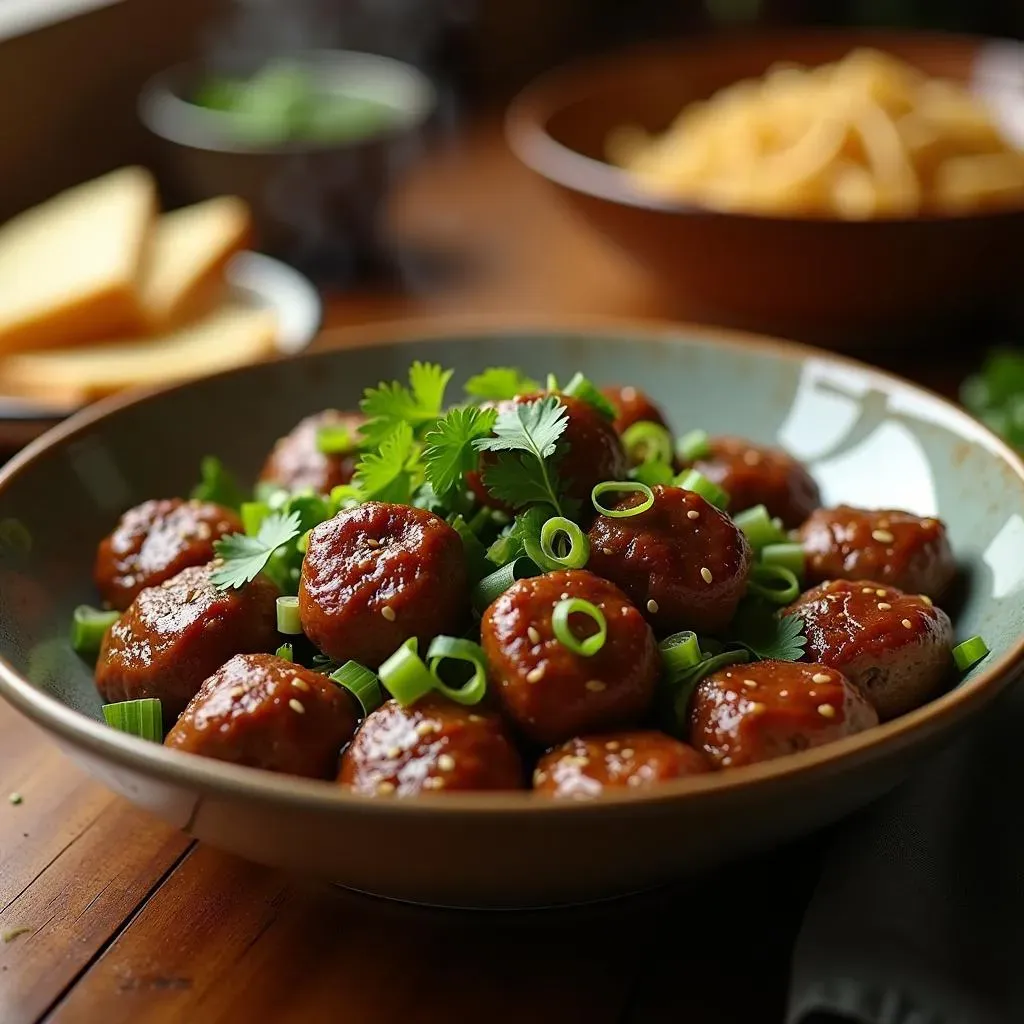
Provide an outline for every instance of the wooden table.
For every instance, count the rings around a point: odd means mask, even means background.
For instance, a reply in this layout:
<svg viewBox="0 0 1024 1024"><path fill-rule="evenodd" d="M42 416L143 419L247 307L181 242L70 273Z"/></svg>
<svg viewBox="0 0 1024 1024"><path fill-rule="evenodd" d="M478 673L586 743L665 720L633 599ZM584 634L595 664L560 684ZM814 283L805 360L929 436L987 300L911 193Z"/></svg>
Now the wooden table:
<svg viewBox="0 0 1024 1024"><path fill-rule="evenodd" d="M403 907L304 882L199 846L94 784L64 758L40 731L0 704L0 795L20 793L21 803L0 800L0 1024L54 1024L272 1021L472 1024L606 1022L714 1021L718 1024L774 1024L782 1019L790 948L813 881L822 836L676 889L605 906L538 914L470 914ZM378 319L475 311L586 312L646 316L660 313L641 275L624 258L598 243L506 155L492 126L473 135L450 156L430 161L396 198L394 218L404 234L464 254L475 272L423 295L368 289L330 299L328 327ZM962 360L929 360L929 383L949 392L976 350ZM913 369L913 360L897 355L885 360L898 369ZM348 336L327 331L319 344L338 344Z"/></svg>

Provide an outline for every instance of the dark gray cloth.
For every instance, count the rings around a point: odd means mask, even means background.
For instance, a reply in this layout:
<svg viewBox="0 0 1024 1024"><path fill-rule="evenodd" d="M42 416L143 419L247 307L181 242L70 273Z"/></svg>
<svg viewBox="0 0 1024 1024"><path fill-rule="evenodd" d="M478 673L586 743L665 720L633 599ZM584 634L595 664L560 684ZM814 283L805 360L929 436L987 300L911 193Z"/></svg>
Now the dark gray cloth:
<svg viewBox="0 0 1024 1024"><path fill-rule="evenodd" d="M976 725L917 772L911 780L842 827L825 858L821 877L807 912L794 954L788 1022L797 1024L1024 1024L1024 683L1001 696Z"/></svg>

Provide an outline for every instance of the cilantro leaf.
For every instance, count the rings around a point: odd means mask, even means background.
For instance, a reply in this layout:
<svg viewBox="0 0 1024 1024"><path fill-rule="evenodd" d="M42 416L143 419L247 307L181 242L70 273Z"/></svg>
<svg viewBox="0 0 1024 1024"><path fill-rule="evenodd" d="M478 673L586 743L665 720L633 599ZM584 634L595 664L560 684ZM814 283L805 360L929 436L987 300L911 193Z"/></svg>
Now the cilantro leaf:
<svg viewBox="0 0 1024 1024"><path fill-rule="evenodd" d="M201 460L200 467L201 480L191 491L190 497L196 500L211 502L236 510L247 498L230 472L226 470L220 460L213 456L206 456Z"/></svg>
<svg viewBox="0 0 1024 1024"><path fill-rule="evenodd" d="M215 542L214 549L217 556L223 560L223 564L212 573L211 582L220 589L239 588L251 581L264 569L274 552L300 535L300 519L297 510L287 514L273 513L265 518L255 537L237 533L228 535Z"/></svg>
<svg viewBox="0 0 1024 1024"><path fill-rule="evenodd" d="M382 440L377 451L364 451L356 468L353 483L358 489L362 500L373 500L409 504L417 483L414 476L413 468L418 458L419 451L414 439L412 426L407 422L401 422Z"/></svg>
<svg viewBox="0 0 1024 1024"><path fill-rule="evenodd" d="M496 410L466 406L452 409L425 435L423 457L426 478L437 495L442 496L453 490L462 483L465 473L476 468L479 456L473 445L474 441L487 437L494 426L497 416Z"/></svg>
<svg viewBox="0 0 1024 1024"><path fill-rule="evenodd" d="M747 598L743 601L729 629L729 639L731 643L744 647L759 659L797 661L803 656L806 643L803 619L797 615L780 617L771 605Z"/></svg>
<svg viewBox="0 0 1024 1024"><path fill-rule="evenodd" d="M481 401L498 401L511 399L517 396L541 390L541 385L536 381L524 375L518 369L507 367L491 367L470 378L465 385L466 394Z"/></svg>
<svg viewBox="0 0 1024 1024"><path fill-rule="evenodd" d="M415 432L432 423L441 415L446 387L453 373L435 364L414 361L409 370L409 387L397 381L381 382L378 387L366 389L360 407L368 421L360 429L361 443L364 448L375 448L402 423L407 424Z"/></svg>
<svg viewBox="0 0 1024 1024"><path fill-rule="evenodd" d="M496 565L500 567L525 554L529 554L528 547L539 544L541 529L549 516L543 508L534 507L516 516L512 523L491 545L487 551L487 558Z"/></svg>

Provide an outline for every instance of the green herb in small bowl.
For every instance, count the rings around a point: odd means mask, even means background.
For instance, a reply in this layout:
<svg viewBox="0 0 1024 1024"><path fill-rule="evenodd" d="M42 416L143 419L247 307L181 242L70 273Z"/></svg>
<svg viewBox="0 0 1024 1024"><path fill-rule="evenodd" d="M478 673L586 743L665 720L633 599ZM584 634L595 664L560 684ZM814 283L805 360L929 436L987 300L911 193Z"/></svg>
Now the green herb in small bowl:
<svg viewBox="0 0 1024 1024"><path fill-rule="evenodd" d="M999 348L991 352L979 372L967 378L962 385L960 395L962 402L972 413L1015 448L1024 450L1024 352L1007 348Z"/></svg>

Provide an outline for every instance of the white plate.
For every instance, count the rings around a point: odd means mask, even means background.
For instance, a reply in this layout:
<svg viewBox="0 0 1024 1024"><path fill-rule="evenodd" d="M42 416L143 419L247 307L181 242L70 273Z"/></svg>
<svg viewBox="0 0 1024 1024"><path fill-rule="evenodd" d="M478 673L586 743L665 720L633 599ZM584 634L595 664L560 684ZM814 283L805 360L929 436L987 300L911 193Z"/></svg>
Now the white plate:
<svg viewBox="0 0 1024 1024"><path fill-rule="evenodd" d="M228 263L225 272L232 298L236 301L272 309L276 315L278 323L277 349L282 354L291 355L302 351L311 343L320 328L322 317L322 305L318 292L309 280L292 267L268 256L245 250L235 255ZM78 410L78 405L55 405L12 396L0 395L0 421L23 421L31 434L31 424L61 419Z"/></svg>

